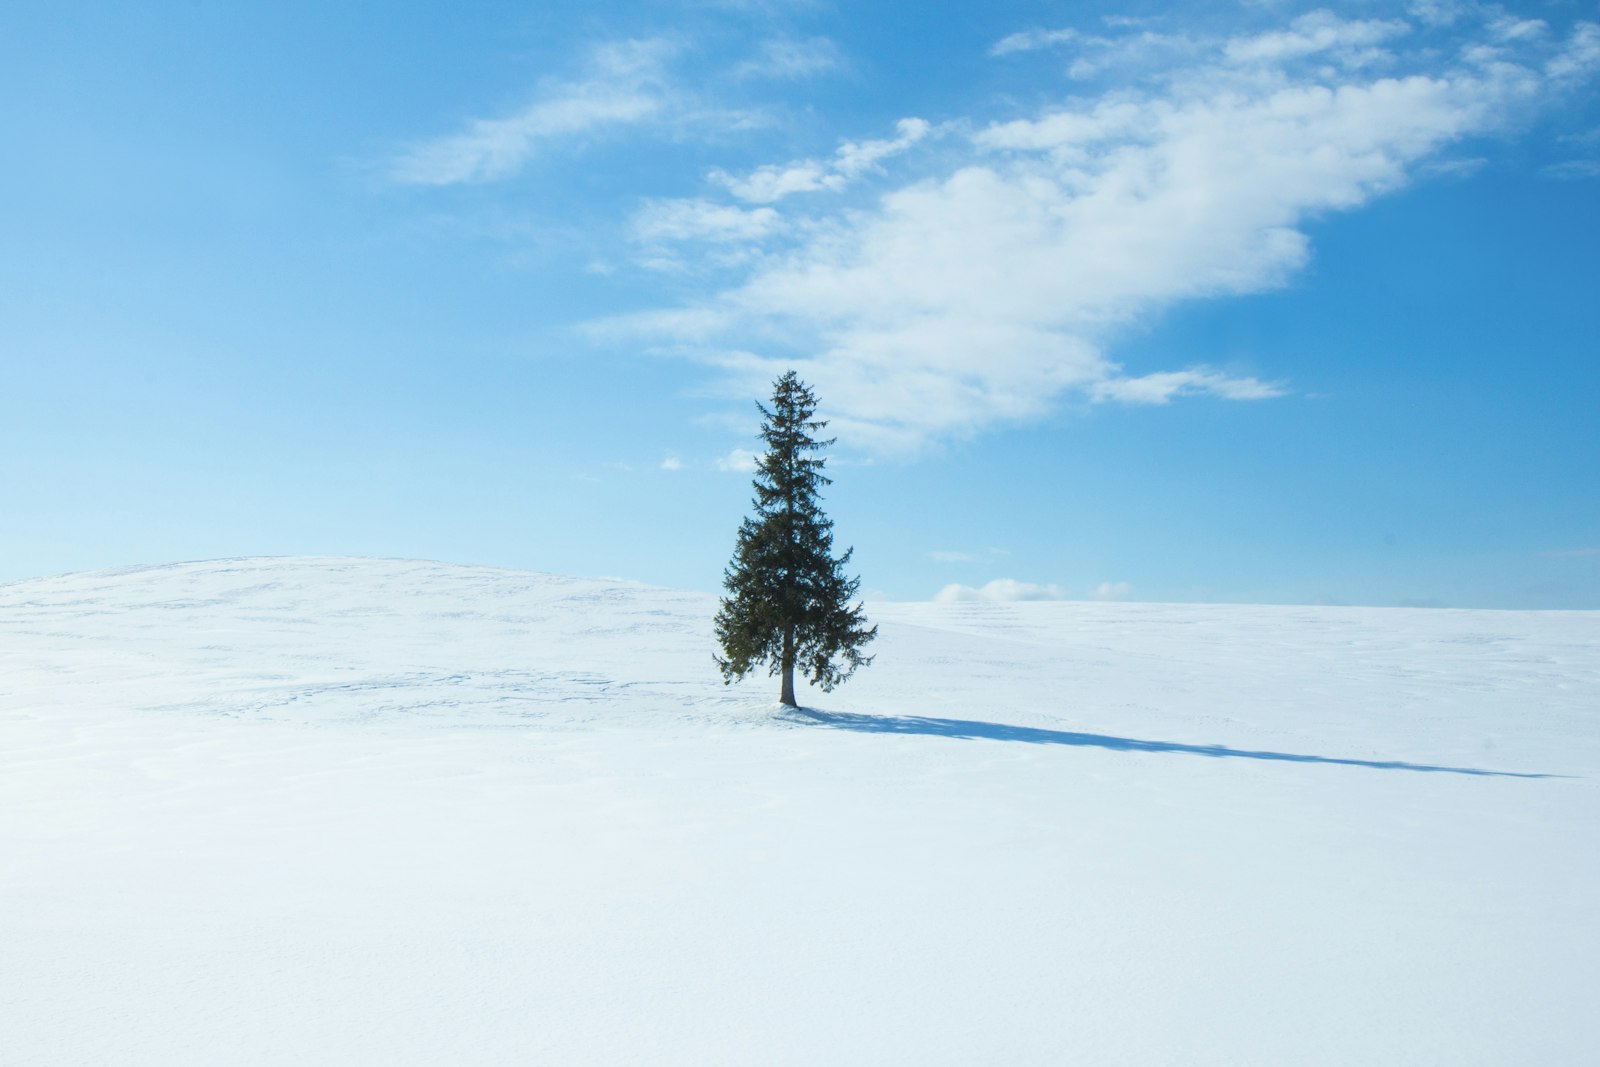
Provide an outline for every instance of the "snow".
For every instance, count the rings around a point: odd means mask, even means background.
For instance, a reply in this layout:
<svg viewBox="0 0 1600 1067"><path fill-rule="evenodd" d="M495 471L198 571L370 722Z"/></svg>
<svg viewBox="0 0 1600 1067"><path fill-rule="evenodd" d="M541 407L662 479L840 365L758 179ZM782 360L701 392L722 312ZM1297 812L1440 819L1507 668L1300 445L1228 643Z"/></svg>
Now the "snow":
<svg viewBox="0 0 1600 1067"><path fill-rule="evenodd" d="M869 604L879 660L834 694L804 691L810 712L782 712L772 678L724 688L711 660L713 597L612 581L392 560L247 559L74 575L0 586L0 1054L6 1064L869 1063L1491 1064L1588 1061L1599 1046L1600 930L1600 613L1081 603Z"/></svg>

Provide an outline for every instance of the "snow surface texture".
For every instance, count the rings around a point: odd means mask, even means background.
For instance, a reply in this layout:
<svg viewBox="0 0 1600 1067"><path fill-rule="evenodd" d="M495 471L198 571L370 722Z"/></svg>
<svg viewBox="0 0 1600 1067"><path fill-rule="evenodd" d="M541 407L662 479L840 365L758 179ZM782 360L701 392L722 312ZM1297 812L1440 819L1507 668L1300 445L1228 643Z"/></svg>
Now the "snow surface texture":
<svg viewBox="0 0 1600 1067"><path fill-rule="evenodd" d="M622 583L406 561L251 559L77 575L0 586L0 1059L7 1064L871 1063L1482 1064L1591 1062L1600 1044L1600 614L1075 603L875 604L878 663L805 713L782 713L771 678L725 689L711 663L713 598Z"/></svg>

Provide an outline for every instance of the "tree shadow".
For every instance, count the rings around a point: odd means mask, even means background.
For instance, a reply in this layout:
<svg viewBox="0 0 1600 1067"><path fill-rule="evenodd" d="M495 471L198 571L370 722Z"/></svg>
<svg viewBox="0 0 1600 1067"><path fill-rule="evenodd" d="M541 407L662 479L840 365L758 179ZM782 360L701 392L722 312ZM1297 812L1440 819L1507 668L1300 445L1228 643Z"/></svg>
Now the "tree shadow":
<svg viewBox="0 0 1600 1067"><path fill-rule="evenodd" d="M858 732L910 734L966 740L978 739L1038 744L1101 748L1115 751L1176 753L1216 758L1229 758L1366 767L1372 769L1534 779L1570 776L1424 764L1387 760L1368 760L1266 751L1235 749L1220 745L1203 745L1135 739L1110 735L1041 729L978 721L914 716L887 716L832 712L797 707L786 712L791 720Z"/></svg>

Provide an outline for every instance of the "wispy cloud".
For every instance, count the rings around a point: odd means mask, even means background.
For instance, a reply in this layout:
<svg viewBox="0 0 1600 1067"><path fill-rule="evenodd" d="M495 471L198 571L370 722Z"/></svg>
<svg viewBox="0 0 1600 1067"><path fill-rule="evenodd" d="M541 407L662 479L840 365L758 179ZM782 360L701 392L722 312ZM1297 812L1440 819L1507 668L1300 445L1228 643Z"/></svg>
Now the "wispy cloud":
<svg viewBox="0 0 1600 1067"><path fill-rule="evenodd" d="M634 217L634 237L644 242L704 240L723 242L756 240L773 232L783 224L777 211L765 207L749 209L702 199L661 199L648 202Z"/></svg>
<svg viewBox="0 0 1600 1067"><path fill-rule="evenodd" d="M1559 180L1579 180L1600 178L1600 159L1577 159L1550 165L1542 169L1541 174Z"/></svg>
<svg viewBox="0 0 1600 1067"><path fill-rule="evenodd" d="M761 167L745 175L734 175L717 169L709 175L711 181L725 188L740 200L763 204L772 203L796 193L826 190L838 192L864 174L877 169L883 161L905 151L928 136L932 129L929 123L919 118L906 118L897 122L895 138L843 142L831 158L823 160L808 159Z"/></svg>
<svg viewBox="0 0 1600 1067"><path fill-rule="evenodd" d="M1280 383L1262 382L1252 377L1232 377L1213 369L1201 366L1173 372L1158 372L1136 377L1113 377L1095 383L1089 390L1091 398L1097 401L1117 401L1136 404L1165 404L1180 396L1211 396L1233 400L1259 400L1284 396L1288 390Z"/></svg>
<svg viewBox="0 0 1600 1067"><path fill-rule="evenodd" d="M1347 66L1359 66L1387 56L1378 46L1408 33L1412 26L1403 20L1345 20L1324 9L1296 18L1287 29L1230 40L1224 47L1229 60L1242 63L1278 63L1289 59L1335 52Z"/></svg>
<svg viewBox="0 0 1600 1067"><path fill-rule="evenodd" d="M839 68L844 64L842 54L835 42L825 37L798 38L778 37L761 42L755 56L735 68L736 76L747 78L755 77L785 79L807 78Z"/></svg>
<svg viewBox="0 0 1600 1067"><path fill-rule="evenodd" d="M1588 80L1600 64L1600 23L1585 22L1579 24L1570 37L1544 65L1544 75L1553 81L1572 83Z"/></svg>
<svg viewBox="0 0 1600 1067"><path fill-rule="evenodd" d="M1107 20L1107 26L1115 32L1104 34L1083 33L1073 28L1048 30L1034 29L1010 35L991 47L989 54L996 57L1045 50L1065 51L1069 58L1066 70L1069 77L1076 80L1090 79L1112 69L1128 72L1180 62L1205 48L1206 41L1181 32L1166 32L1145 28L1146 23L1138 20Z"/></svg>
<svg viewBox="0 0 1600 1067"><path fill-rule="evenodd" d="M1109 601L1125 599L1132 594L1132 588L1129 582L1102 582L1091 589L1089 594L1092 600Z"/></svg>
<svg viewBox="0 0 1600 1067"><path fill-rule="evenodd" d="M1506 128L1600 69L1600 28L1583 22L1567 35L1503 25L1481 8L1460 16L1447 41L1399 20L1346 20L1324 13L1292 20L1276 31L1210 38L1132 28L1103 37L1115 48L1166 50L1159 78L1143 70L1095 95L1074 95L1065 82L1058 103L1003 122L947 122L940 153L890 160L934 127L903 124L896 138L845 144L831 159L798 161L713 177L735 200L779 210L788 243L781 253L751 257L742 278L706 298L608 323L611 331L649 338L717 366L729 392L758 396L774 373L791 366L817 387L840 436L854 445L888 451L1046 414L1065 393L1104 403L1164 404L1186 396L1245 402L1283 396L1289 383L1185 360L1185 369L1124 368L1110 354L1123 330L1178 302L1261 292L1288 284L1311 258L1306 222L1330 212L1352 210L1408 184L1465 138ZM795 193L841 187L867 167L883 167L891 188L867 203L859 197L840 209ZM1017 38L1004 51L1081 39Z"/></svg>
<svg viewBox="0 0 1600 1067"><path fill-rule="evenodd" d="M523 109L505 117L471 120L462 132L416 143L395 158L389 168L390 178L404 184L435 185L489 181L510 177L523 167L547 141L599 128L635 124L659 116L670 102L663 64L675 48L663 39L617 41L597 48L589 58L587 76L575 81L551 82Z"/></svg>
<svg viewBox="0 0 1600 1067"><path fill-rule="evenodd" d="M684 466L680 458L673 456L668 456L662 460L659 466L661 470L666 471L673 472L682 470Z"/></svg>
<svg viewBox="0 0 1600 1067"><path fill-rule="evenodd" d="M1049 30L1035 28L1011 34L997 42L990 48L989 55L998 56L1045 49L1079 40L1082 36L1076 29L1068 28Z"/></svg>

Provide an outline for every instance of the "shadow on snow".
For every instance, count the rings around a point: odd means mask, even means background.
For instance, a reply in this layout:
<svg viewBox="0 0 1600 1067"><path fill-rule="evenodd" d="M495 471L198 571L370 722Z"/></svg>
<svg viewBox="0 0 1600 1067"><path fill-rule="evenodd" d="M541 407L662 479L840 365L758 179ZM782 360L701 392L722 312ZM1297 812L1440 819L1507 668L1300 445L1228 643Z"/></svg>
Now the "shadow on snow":
<svg viewBox="0 0 1600 1067"><path fill-rule="evenodd" d="M1203 745L1137 739L1100 734L1052 730L977 721L916 716L884 716L831 712L801 708L786 712L791 721L810 722L829 727L860 732L920 735L960 739L978 739L1107 749L1117 751L1178 753L1209 757L1340 765L1387 770L1521 778L1550 778L1567 776L1421 764L1398 761L1353 759L1289 753L1236 749L1218 745Z"/></svg>

